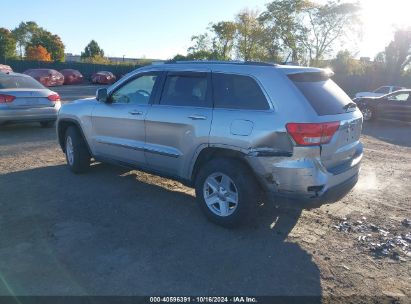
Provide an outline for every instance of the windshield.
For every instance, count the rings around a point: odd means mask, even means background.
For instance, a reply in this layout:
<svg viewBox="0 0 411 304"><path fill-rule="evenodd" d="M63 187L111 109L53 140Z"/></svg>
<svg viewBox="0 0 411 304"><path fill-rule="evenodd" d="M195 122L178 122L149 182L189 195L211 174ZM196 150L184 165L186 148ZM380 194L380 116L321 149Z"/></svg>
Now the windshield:
<svg viewBox="0 0 411 304"><path fill-rule="evenodd" d="M0 80L0 89L15 89L19 88L30 89L45 89L45 87L39 83L39 82L34 79L30 77L18 76L12 76L8 77L1 77Z"/></svg>
<svg viewBox="0 0 411 304"><path fill-rule="evenodd" d="M389 93L390 89L390 87L384 86L385 87L381 87L375 90L374 92L376 93L380 93L384 94Z"/></svg>

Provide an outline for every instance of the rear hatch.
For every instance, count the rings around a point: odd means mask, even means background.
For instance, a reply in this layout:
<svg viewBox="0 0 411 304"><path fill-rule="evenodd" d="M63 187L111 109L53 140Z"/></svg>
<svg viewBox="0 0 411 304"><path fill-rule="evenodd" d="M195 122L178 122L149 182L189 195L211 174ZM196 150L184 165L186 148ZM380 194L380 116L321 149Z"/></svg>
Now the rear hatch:
<svg viewBox="0 0 411 304"><path fill-rule="evenodd" d="M362 146L359 141L362 129L362 116L356 105L342 89L329 78L334 74L325 70L319 72L293 73L288 76L310 104L318 116L316 120L321 123L334 122L338 122L339 126L333 135L324 142L320 143L321 149L321 159L322 163L330 173L338 174L357 164L362 154Z"/></svg>

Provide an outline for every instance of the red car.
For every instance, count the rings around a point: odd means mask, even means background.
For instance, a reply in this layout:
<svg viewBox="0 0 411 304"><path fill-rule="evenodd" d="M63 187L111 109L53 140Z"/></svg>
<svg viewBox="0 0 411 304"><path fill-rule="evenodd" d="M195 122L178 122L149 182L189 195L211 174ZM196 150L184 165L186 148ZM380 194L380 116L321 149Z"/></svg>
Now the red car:
<svg viewBox="0 0 411 304"><path fill-rule="evenodd" d="M75 84L79 84L83 82L83 76L78 70L72 69L64 69L59 72L64 76L64 84L67 85Z"/></svg>
<svg viewBox="0 0 411 304"><path fill-rule="evenodd" d="M51 69L29 69L22 73L28 75L34 78L45 86L49 87L63 85L64 81L64 76L59 72L55 70Z"/></svg>
<svg viewBox="0 0 411 304"><path fill-rule="evenodd" d="M116 81L116 77L113 73L106 71L98 71L100 72L94 73L91 77L91 79L92 83L105 84L111 84L115 82Z"/></svg>
<svg viewBox="0 0 411 304"><path fill-rule="evenodd" d="M12 68L10 66L6 65L0 64L0 72L8 73L9 72L13 72Z"/></svg>

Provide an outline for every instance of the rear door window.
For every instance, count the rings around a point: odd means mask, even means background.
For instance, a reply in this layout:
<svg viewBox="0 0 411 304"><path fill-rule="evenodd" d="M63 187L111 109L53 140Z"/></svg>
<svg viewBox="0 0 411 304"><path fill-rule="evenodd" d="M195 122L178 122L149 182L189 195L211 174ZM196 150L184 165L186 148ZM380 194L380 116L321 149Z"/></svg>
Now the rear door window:
<svg viewBox="0 0 411 304"><path fill-rule="evenodd" d="M346 113L347 111L344 107L352 102L349 96L332 80L326 77L321 77L313 74L309 76L309 73L303 73L299 74L292 74L287 77L289 77L311 105L318 115L322 116L325 115L332 115Z"/></svg>
<svg viewBox="0 0 411 304"><path fill-rule="evenodd" d="M212 79L213 85L213 89L214 107L217 108L240 109L259 110L266 110L270 108L266 98L261 89L255 80L249 76L218 73L213 73Z"/></svg>
<svg viewBox="0 0 411 304"><path fill-rule="evenodd" d="M186 72L180 73L169 73L167 76L160 101L161 105L185 106L202 107L209 107L209 78L208 73Z"/></svg>

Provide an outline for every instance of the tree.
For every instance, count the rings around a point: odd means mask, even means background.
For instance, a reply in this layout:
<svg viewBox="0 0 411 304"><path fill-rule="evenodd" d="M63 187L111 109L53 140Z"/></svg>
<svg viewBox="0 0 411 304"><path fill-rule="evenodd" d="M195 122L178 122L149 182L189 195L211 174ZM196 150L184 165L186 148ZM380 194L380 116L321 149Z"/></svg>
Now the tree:
<svg viewBox="0 0 411 304"><path fill-rule="evenodd" d="M84 52L81 53L81 59L84 60L94 60L101 58L104 58L104 51L100 48L98 44L95 40L91 40L87 46L85 47Z"/></svg>
<svg viewBox="0 0 411 304"><path fill-rule="evenodd" d="M201 34L196 36L192 36L191 40L194 42L194 45L188 48L187 51L187 59L190 60L208 60L215 59L214 56L215 58L212 48L211 40L208 34L206 32L205 34Z"/></svg>
<svg viewBox="0 0 411 304"><path fill-rule="evenodd" d="M56 61L64 61L64 51L65 47L61 39L58 35L53 34L43 29L41 29L33 33L30 42L26 46L36 46L40 45L47 49L51 56L51 60Z"/></svg>
<svg viewBox="0 0 411 304"><path fill-rule="evenodd" d="M337 55L335 59L331 60L331 65L333 69L334 72L338 75L351 75L360 74L364 73L362 64L357 60L355 60L351 53L347 50L345 50L337 53Z"/></svg>
<svg viewBox="0 0 411 304"><path fill-rule="evenodd" d="M33 34L43 30L42 28L38 26L36 22L32 21L27 21L29 22L21 22L18 27L11 31L17 43L17 46L19 50L19 54L21 58L23 58L25 50L32 37Z"/></svg>
<svg viewBox="0 0 411 304"><path fill-rule="evenodd" d="M294 62L299 62L303 56L303 51L301 43L305 32L305 28L303 24L303 8L308 4L303 0L276 0L266 5L267 10L259 16L259 20L265 24L265 30L268 38L266 42L272 55L281 51L291 53L291 60Z"/></svg>
<svg viewBox="0 0 411 304"><path fill-rule="evenodd" d="M233 50L234 43L237 27L234 22L226 21L222 21L214 24L211 24L210 28L214 35L212 42L213 53L215 53L216 59L223 60L227 60L231 59L232 50Z"/></svg>
<svg viewBox="0 0 411 304"><path fill-rule="evenodd" d="M397 30L394 35L394 40L390 42L388 46L385 48L384 57L385 63L389 78L389 80L395 82L399 80L399 78L407 65L411 62L411 26L410 28Z"/></svg>
<svg viewBox="0 0 411 304"><path fill-rule="evenodd" d="M12 34L9 30L4 28L0 28L0 60L11 58L15 57L16 47L16 42L12 35Z"/></svg>
<svg viewBox="0 0 411 304"><path fill-rule="evenodd" d="M26 58L27 60L40 61L51 61L51 55L47 50L46 48L40 45L36 46L31 46L27 47L26 52Z"/></svg>
<svg viewBox="0 0 411 304"><path fill-rule="evenodd" d="M302 42L308 53L308 57L311 63L317 62L332 50L335 43L339 41L342 42L350 33L350 41L354 38L353 34L359 33L360 20L359 15L360 7L358 3L341 3L338 1L330 1L323 5L308 1L307 0L302 8L302 11L306 16L308 20L308 24L304 32Z"/></svg>
<svg viewBox="0 0 411 304"><path fill-rule="evenodd" d="M262 25L257 18L258 12L246 9L239 13L236 17L236 25L237 29L236 38L237 42L236 46L237 50L237 56L247 61L254 60L258 60L264 57L264 50L260 43L263 41L264 34L264 30Z"/></svg>

